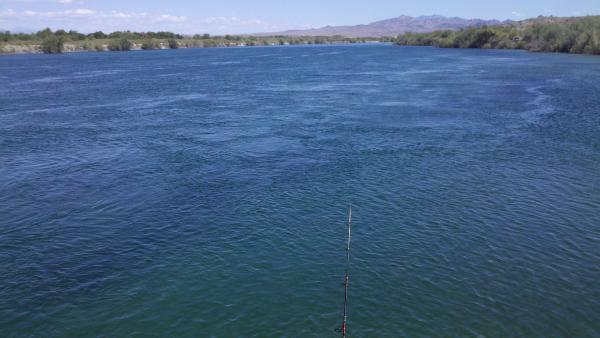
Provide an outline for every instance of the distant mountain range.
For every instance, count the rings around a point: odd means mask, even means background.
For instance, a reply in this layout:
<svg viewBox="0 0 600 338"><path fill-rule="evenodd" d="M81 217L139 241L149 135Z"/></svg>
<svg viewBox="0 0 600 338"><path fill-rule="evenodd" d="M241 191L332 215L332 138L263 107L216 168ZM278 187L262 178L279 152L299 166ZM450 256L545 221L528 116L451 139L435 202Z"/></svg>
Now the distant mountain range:
<svg viewBox="0 0 600 338"><path fill-rule="evenodd" d="M290 30L281 32L277 32L256 34L258 36L280 35L293 36L331 36L338 35L348 37L377 37L394 36L408 32L418 32L422 33L431 32L439 30L455 30L467 27L476 27L486 25L495 25L512 23L512 21L506 21L474 19L466 19L455 17L446 17L437 15L429 16L412 17L403 15L399 17L375 22L369 24L365 24L349 26L326 26L321 28L300 30Z"/></svg>

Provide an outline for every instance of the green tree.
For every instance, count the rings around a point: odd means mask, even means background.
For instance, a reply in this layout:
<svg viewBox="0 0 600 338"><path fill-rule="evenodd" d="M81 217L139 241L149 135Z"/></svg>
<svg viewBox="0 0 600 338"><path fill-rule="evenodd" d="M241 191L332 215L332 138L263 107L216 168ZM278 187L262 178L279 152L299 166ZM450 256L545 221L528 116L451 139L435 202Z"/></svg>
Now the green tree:
<svg viewBox="0 0 600 338"><path fill-rule="evenodd" d="M85 34L82 34L74 30L71 30L67 33L70 40L75 41L80 40L78 41L85 40L86 36Z"/></svg>
<svg viewBox="0 0 600 338"><path fill-rule="evenodd" d="M12 39L12 35L11 35L10 31L6 31L4 32L0 32L0 41L5 42L7 42L11 40Z"/></svg>
<svg viewBox="0 0 600 338"><path fill-rule="evenodd" d="M108 48L111 51L127 51L131 50L132 46L132 42L125 38L120 38L116 39L112 39L109 43Z"/></svg>
<svg viewBox="0 0 600 338"><path fill-rule="evenodd" d="M152 39L148 38L150 39L146 39L142 44L141 48L144 50L150 50L158 48L156 42Z"/></svg>
<svg viewBox="0 0 600 338"><path fill-rule="evenodd" d="M178 47L178 43L175 39L171 38L172 39L168 39L167 42L170 49L177 49Z"/></svg>
<svg viewBox="0 0 600 338"><path fill-rule="evenodd" d="M46 29L37 32L36 35L39 38L44 39L49 37L50 36L54 35L51 29L49 28L44 28Z"/></svg>
<svg viewBox="0 0 600 338"><path fill-rule="evenodd" d="M103 39L107 38L107 35L101 31L97 31L97 32L92 33L88 35L88 37L96 39Z"/></svg>
<svg viewBox="0 0 600 338"><path fill-rule="evenodd" d="M63 52L64 46L64 42L63 37L59 37L52 35L45 38L44 39L41 44L41 49L43 53L50 54L58 54Z"/></svg>

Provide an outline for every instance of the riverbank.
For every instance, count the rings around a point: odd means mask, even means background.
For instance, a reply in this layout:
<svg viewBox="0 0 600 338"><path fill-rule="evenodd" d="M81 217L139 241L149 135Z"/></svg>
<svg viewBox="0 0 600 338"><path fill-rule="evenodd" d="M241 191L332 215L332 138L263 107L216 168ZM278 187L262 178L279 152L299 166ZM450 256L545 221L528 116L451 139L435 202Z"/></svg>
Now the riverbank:
<svg viewBox="0 0 600 338"><path fill-rule="evenodd" d="M310 45L313 43L286 43L280 44L276 43L260 44L238 44L234 43L226 44L226 43L210 45L202 45L181 43L174 47L164 44L158 44L153 48L144 48L143 43L132 43L130 48L122 51L158 50L162 50L184 48L216 48L239 47L265 46L292 45ZM42 44L2 44L0 47L0 56L16 55L23 54L59 54L57 53L45 53L42 49ZM74 44L64 44L61 53L84 52L108 52L113 51L108 44L101 44L92 48L86 48L85 46ZM382 43L391 41L367 40L362 41L349 42L345 41L335 41L318 43L318 45L345 44L374 43Z"/></svg>
<svg viewBox="0 0 600 338"><path fill-rule="evenodd" d="M101 42L97 42L92 45L67 43L63 44L60 52L52 53L45 53L48 54L52 54L76 52L98 52L117 51L112 49L109 43ZM0 55L31 54L44 54L43 46L39 43L34 44L6 44L0 45ZM130 42L128 47L119 49L119 51L131 51L149 49L165 49L188 48L201 48L204 46L189 46L185 43L179 44L179 43L175 46L170 46L166 43L156 42L152 48L145 48L143 43Z"/></svg>
<svg viewBox="0 0 600 338"><path fill-rule="evenodd" d="M401 45L424 46L431 46L443 48L478 48L501 49L518 49L536 52L550 52L600 55L600 16L588 16L590 17L567 18L542 17L513 24L496 26L487 26L470 28L458 31L445 30L428 33L409 33L398 36L396 44Z"/></svg>
<svg viewBox="0 0 600 338"><path fill-rule="evenodd" d="M228 47L263 46L290 45L335 44L377 42L392 42L394 38L349 38L338 36L329 37L313 36L294 37L290 36L278 36L264 37L227 35L223 36L197 35L188 37L168 32L146 32L142 33L132 32L115 32L108 34L98 32L85 35L74 31L67 32L63 30L52 31L48 29L31 34L25 34L5 32L0 32L0 54L37 54L41 53L56 54L67 52L148 50L159 49Z"/></svg>

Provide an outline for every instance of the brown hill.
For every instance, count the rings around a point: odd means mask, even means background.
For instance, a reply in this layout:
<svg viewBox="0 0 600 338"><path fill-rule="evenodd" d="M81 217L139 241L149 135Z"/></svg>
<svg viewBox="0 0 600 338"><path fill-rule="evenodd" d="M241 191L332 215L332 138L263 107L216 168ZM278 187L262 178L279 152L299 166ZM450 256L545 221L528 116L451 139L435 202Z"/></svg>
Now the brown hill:
<svg viewBox="0 0 600 338"><path fill-rule="evenodd" d="M501 22L497 20L466 19L455 17L447 17L435 15L429 16L412 17L403 15L399 17L375 22L368 24L349 26L326 26L321 28L301 30L290 30L281 32L263 33L255 35L262 36L282 35L289 36L335 36L337 35L347 37L377 37L396 36L408 32L418 32L423 33L449 29L456 30L467 27L489 25L498 25L507 22Z"/></svg>

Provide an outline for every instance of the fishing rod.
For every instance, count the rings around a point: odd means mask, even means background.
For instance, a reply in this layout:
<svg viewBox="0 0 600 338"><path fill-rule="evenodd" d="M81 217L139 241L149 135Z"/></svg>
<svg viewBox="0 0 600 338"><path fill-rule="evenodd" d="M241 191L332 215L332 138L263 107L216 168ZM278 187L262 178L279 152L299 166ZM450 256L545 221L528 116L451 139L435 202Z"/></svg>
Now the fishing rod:
<svg viewBox="0 0 600 338"><path fill-rule="evenodd" d="M348 225L347 253L346 267L344 285L345 290L344 295L343 321L341 328L342 337L345 338L347 334L347 312L348 294L349 280L350 258L350 251L351 231L352 211L351 206L349 206Z"/></svg>

